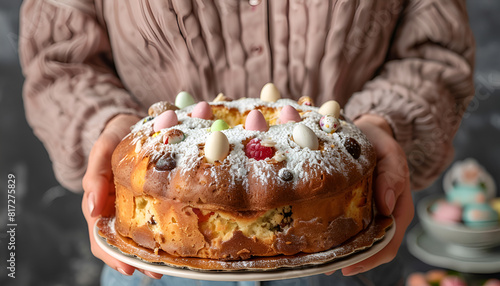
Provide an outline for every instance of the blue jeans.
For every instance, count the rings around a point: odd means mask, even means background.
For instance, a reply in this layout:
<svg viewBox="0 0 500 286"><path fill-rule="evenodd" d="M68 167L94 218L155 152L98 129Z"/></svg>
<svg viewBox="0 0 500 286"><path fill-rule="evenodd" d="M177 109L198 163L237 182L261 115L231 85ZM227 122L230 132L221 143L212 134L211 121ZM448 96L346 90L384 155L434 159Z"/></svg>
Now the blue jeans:
<svg viewBox="0 0 500 286"><path fill-rule="evenodd" d="M373 270L351 277L343 277L340 270L329 276L322 274L306 277L282 280L255 282L251 281L231 282L206 281L168 276L164 276L159 280L153 279L137 271L131 276L126 276L121 274L108 266L104 267L101 278L101 285L106 286L134 286L138 285L143 286L230 286L300 286L304 285L309 286L324 285L347 286L366 286L364 285L389 286L404 285L403 269L401 261L395 260L387 264L382 265Z"/></svg>

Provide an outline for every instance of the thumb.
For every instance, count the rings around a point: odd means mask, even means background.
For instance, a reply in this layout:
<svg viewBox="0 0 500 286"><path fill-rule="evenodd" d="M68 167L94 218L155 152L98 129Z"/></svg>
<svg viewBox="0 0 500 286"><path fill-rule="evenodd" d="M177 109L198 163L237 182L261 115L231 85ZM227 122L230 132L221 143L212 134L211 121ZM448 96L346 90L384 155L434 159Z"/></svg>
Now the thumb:
<svg viewBox="0 0 500 286"><path fill-rule="evenodd" d="M376 140L384 140L381 142L376 141L378 160L376 170L374 186L376 203L379 210L382 214L387 215L392 214L399 197L409 186L409 172L405 154L397 142L390 137L386 136L385 140L381 137Z"/></svg>
<svg viewBox="0 0 500 286"><path fill-rule="evenodd" d="M114 193L114 189L111 166L111 159L112 153L115 147L113 143L105 136L101 136L96 142L90 153L88 167L82 183L86 194L87 194L87 204L88 212L91 217L95 217L101 215L107 203L108 197Z"/></svg>
<svg viewBox="0 0 500 286"><path fill-rule="evenodd" d="M130 115L119 115L110 120L92 148L89 156L87 170L82 182L87 198L87 208L88 214L92 217L103 215L106 210L108 210L114 201L114 194L115 190L113 180L111 161L112 155L114 150L121 140L130 130L130 126L139 120L138 117Z"/></svg>

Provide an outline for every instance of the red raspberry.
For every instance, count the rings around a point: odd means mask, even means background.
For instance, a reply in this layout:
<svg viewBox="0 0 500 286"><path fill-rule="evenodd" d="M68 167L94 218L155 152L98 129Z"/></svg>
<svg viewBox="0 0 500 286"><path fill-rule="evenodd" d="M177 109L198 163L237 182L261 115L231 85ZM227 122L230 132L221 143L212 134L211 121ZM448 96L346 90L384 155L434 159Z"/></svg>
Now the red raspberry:
<svg viewBox="0 0 500 286"><path fill-rule="evenodd" d="M252 158L256 160L262 160L264 159L273 157L275 153L275 149L272 147L267 147L263 146L260 144L260 140L256 138L254 138L248 142L245 148L245 153L247 157Z"/></svg>

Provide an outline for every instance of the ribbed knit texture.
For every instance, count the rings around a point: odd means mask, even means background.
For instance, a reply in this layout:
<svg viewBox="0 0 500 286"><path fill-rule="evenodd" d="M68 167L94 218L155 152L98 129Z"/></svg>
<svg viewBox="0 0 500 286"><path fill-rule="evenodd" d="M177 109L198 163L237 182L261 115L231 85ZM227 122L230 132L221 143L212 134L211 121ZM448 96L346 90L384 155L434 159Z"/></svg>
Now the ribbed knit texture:
<svg viewBox="0 0 500 286"><path fill-rule="evenodd" d="M303 95L312 96L318 105L330 99L338 100L352 119L368 112L383 115L390 123L397 139L408 155L414 189L426 186L445 168L452 155L452 140L464 111L474 92L472 79L474 46L463 1L416 0L412 1L298 0L263 1L254 7L244 0L173 0L169 1L73 0L26 0L23 4L21 18L20 55L26 80L24 94L27 117L36 134L44 143L53 161L57 177L63 185L74 190L80 189L90 149L107 121L120 112L144 115L150 104L162 100L174 101L178 91L187 90L198 100L212 100L220 91L231 98L258 97L262 86L268 82L274 82L284 97L297 99Z"/></svg>

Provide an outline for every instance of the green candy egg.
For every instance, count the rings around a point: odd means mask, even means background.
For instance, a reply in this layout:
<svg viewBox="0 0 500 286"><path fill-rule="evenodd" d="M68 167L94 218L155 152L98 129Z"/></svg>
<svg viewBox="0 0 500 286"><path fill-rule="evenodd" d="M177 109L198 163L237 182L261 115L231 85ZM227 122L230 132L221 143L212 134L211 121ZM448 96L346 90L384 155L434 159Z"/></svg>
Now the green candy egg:
<svg viewBox="0 0 500 286"><path fill-rule="evenodd" d="M176 97L175 102L175 106L176 106L180 109L184 108L191 105L195 104L195 101L191 94L185 91L181 91Z"/></svg>
<svg viewBox="0 0 500 286"><path fill-rule="evenodd" d="M211 126L210 131L212 132L225 130L230 128L228 124L223 120L221 119L217 119Z"/></svg>

